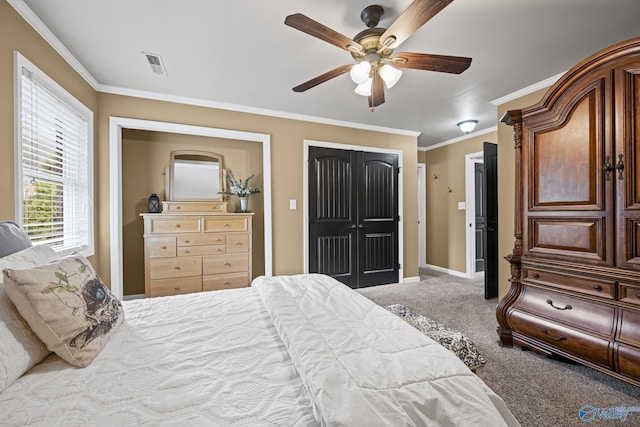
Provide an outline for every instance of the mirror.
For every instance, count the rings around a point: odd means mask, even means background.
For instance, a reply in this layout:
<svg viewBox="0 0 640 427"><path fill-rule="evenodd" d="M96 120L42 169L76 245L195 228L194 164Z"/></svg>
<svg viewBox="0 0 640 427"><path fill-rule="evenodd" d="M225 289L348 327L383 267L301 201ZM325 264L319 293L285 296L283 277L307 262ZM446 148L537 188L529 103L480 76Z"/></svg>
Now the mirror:
<svg viewBox="0 0 640 427"><path fill-rule="evenodd" d="M217 192L224 191L225 185L223 156L212 152L189 150L180 150L171 152L167 185L168 189L167 197L169 201L222 201L225 196Z"/></svg>

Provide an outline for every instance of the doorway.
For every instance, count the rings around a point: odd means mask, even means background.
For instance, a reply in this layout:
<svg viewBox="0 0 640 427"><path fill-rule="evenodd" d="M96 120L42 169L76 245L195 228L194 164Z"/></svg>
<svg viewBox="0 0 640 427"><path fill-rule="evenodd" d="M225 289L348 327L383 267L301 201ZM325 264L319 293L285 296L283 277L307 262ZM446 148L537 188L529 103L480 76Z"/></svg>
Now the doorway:
<svg viewBox="0 0 640 427"><path fill-rule="evenodd" d="M398 232L399 227L398 190L399 160L397 154L318 147L309 147L308 170L309 219L308 226L308 258L309 272L327 274L353 288L399 282L399 269Z"/></svg>

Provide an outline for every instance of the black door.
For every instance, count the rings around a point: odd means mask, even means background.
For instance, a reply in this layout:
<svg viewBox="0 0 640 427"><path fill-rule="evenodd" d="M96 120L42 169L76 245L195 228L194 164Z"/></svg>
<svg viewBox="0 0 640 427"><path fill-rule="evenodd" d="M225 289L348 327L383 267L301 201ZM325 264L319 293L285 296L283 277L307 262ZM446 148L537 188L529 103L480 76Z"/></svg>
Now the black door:
<svg viewBox="0 0 640 427"><path fill-rule="evenodd" d="M378 153L310 147L309 156L309 272L328 274L353 288L397 282L399 270L398 239L398 160L396 155Z"/></svg>
<svg viewBox="0 0 640 427"><path fill-rule="evenodd" d="M485 299L497 298L498 294L498 207L497 176L498 172L497 167L497 145L489 142L484 142L484 187L483 192L484 206L486 214L485 219L485 226L486 230L485 241Z"/></svg>
<svg viewBox="0 0 640 427"><path fill-rule="evenodd" d="M484 188L485 184L484 175L484 165L481 163L475 163L474 170L475 168L475 233L475 272L483 272L485 268L486 225L485 223L486 211L484 201Z"/></svg>

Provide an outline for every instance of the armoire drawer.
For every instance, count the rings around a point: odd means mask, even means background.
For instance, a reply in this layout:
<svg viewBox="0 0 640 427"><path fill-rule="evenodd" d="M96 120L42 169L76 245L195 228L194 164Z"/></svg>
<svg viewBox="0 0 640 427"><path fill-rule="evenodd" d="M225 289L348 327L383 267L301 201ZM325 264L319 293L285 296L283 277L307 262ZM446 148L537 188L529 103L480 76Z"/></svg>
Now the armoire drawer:
<svg viewBox="0 0 640 427"><path fill-rule="evenodd" d="M513 331L519 332L580 357L583 357L604 366L611 367L609 356L609 351L610 341L606 339L597 337L553 322L518 310L514 310L509 313L509 323Z"/></svg>
<svg viewBox="0 0 640 427"><path fill-rule="evenodd" d="M245 272L249 270L249 253L234 253L236 254L231 254L207 256L202 256L203 264L203 275L210 275L222 273Z"/></svg>
<svg viewBox="0 0 640 427"><path fill-rule="evenodd" d="M184 278L162 279L150 280L150 297L175 295L188 293L201 292L202 290L202 277L186 277Z"/></svg>
<svg viewBox="0 0 640 427"><path fill-rule="evenodd" d="M617 366L620 373L636 378L640 378L640 349L622 344L617 346Z"/></svg>
<svg viewBox="0 0 640 427"><path fill-rule="evenodd" d="M640 286L631 284L619 283L619 300L640 306Z"/></svg>
<svg viewBox="0 0 640 427"><path fill-rule="evenodd" d="M203 291L207 291L248 287L250 283L250 280L247 272L243 272L241 273L231 273L203 276Z"/></svg>
<svg viewBox="0 0 640 427"><path fill-rule="evenodd" d="M163 201L163 213L177 213L192 212L196 213L209 212L226 212L226 206L218 202L213 202L209 203L205 202L172 202L168 203Z"/></svg>
<svg viewBox="0 0 640 427"><path fill-rule="evenodd" d="M613 331L615 314L615 307L556 292L546 289L524 285L522 298L514 305L518 309L527 311L536 315L574 327L581 329L588 330L605 335L611 335Z"/></svg>
<svg viewBox="0 0 640 427"><path fill-rule="evenodd" d="M524 280L528 282L543 284L565 289L609 299L615 299L615 282L569 275L541 270L526 268L525 273Z"/></svg>
<svg viewBox="0 0 640 427"><path fill-rule="evenodd" d="M620 319L620 323L618 335L618 340L633 345L640 347L640 313L632 310L622 309Z"/></svg>
<svg viewBox="0 0 640 427"><path fill-rule="evenodd" d="M202 257L198 256L192 257L161 258L149 259L149 273L150 279L161 279L194 276L200 276L202 273Z"/></svg>

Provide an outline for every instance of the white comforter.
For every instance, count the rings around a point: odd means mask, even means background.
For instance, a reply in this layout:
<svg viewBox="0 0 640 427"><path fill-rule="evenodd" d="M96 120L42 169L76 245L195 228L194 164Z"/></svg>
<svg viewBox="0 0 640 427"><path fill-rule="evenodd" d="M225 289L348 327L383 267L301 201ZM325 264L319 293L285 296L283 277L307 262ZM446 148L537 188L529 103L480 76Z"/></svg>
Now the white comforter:
<svg viewBox="0 0 640 427"><path fill-rule="evenodd" d="M257 279L252 288L123 302L127 321L112 337L98 357L89 367L81 369L72 367L52 354L0 394L0 425L101 425L133 426L146 425L346 426L497 426L518 424L501 399L452 354L393 315L352 290L325 276L308 275Z"/></svg>

